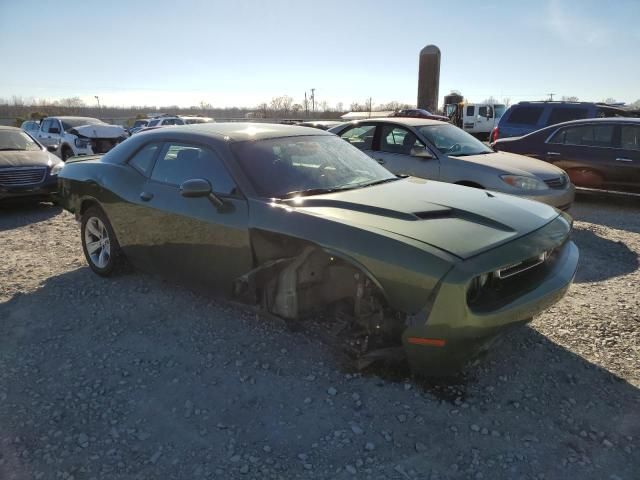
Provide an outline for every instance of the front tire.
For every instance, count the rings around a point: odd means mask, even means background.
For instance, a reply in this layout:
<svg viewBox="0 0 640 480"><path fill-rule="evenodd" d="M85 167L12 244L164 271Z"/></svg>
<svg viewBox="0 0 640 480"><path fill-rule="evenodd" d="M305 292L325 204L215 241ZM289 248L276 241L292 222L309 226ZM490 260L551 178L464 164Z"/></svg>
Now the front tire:
<svg viewBox="0 0 640 480"><path fill-rule="evenodd" d="M123 263L123 258L121 250L112 227L105 213L99 207L91 207L82 215L81 224L81 238L83 250L87 261L91 269L99 275L107 277L113 274Z"/></svg>
<svg viewBox="0 0 640 480"><path fill-rule="evenodd" d="M61 159L66 162L69 158L74 156L74 153L72 149L68 146L64 146L62 149L61 155Z"/></svg>

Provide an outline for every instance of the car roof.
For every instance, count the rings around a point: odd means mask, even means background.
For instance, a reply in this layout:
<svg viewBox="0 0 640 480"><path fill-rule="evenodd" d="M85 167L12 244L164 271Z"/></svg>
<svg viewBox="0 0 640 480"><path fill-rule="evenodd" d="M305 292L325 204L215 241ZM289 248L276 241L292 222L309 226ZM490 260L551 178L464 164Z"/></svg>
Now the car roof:
<svg viewBox="0 0 640 480"><path fill-rule="evenodd" d="M227 142L236 142L252 140L261 140L282 137L312 135L317 136L322 135L333 136L333 134L315 128L290 125L279 124L240 122L230 122L226 123L204 123L185 126L173 126L170 131L171 135L178 134L196 134L217 139L221 139ZM151 132L141 132L146 135L163 136L169 132L165 129L158 129Z"/></svg>
<svg viewBox="0 0 640 480"><path fill-rule="evenodd" d="M96 120L101 122L103 121L99 119L94 117L78 116L48 116L50 117L43 118L43 120L50 119L70 120L77 119L89 119Z"/></svg>
<svg viewBox="0 0 640 480"><path fill-rule="evenodd" d="M547 128L551 128L555 127L576 125L596 123L627 123L640 125L640 118L630 117L600 117L596 118L578 119L548 126Z"/></svg>
<svg viewBox="0 0 640 480"><path fill-rule="evenodd" d="M391 123L415 127L422 126L433 125L437 125L448 124L448 122L423 118L407 117L381 117L379 118L370 118L348 122L350 124L366 123L371 121Z"/></svg>

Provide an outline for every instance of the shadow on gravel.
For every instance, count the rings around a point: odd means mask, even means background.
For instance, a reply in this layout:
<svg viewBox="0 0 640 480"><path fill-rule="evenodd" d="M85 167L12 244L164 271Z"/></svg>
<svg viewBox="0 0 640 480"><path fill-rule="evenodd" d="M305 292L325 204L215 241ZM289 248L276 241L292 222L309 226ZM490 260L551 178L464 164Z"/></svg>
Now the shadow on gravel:
<svg viewBox="0 0 640 480"><path fill-rule="evenodd" d="M21 227L26 225L45 221L57 215L62 212L62 208L49 202L21 199L7 199L0 201L0 231L4 231Z"/></svg>
<svg viewBox="0 0 640 480"><path fill-rule="evenodd" d="M215 478L271 478L267 475L244 477L231 454L266 458L265 443L275 450L282 469L263 463L264 468L289 478L306 475L298 454L303 450L313 457L319 478L338 478L335 468L363 455L363 440L350 424L357 423L377 442L376 463L390 466L389 478L409 478L394 474L394 464L425 479L433 467L445 472L454 461L466 470L445 478L476 478L469 451L474 447L483 459L522 455L525 460L503 467L485 465L486 478L535 478L539 471L547 472L546 478L603 478L603 471L628 479L639 466L629 449L640 435L640 390L528 327L515 329L461 378L448 382L411 380L410 372L374 370L345 379L332 350L316 338L258 321L252 313L137 273L104 280L84 267L49 279L37 290L0 304L0 436L11 440L0 444L0 478L31 478L30 471L43 471L45 479L89 464L103 478L193 478L194 464L224 472ZM386 443L379 431L393 432L394 443ZM56 463L41 452L63 452ZM333 441L336 430L350 442ZM227 451L231 437L237 451ZM417 441L429 446L424 451Z"/></svg>
<svg viewBox="0 0 640 480"><path fill-rule="evenodd" d="M640 197L619 197L596 193L578 193L570 214L577 220L605 226L634 233L640 233Z"/></svg>
<svg viewBox="0 0 640 480"><path fill-rule="evenodd" d="M578 227L574 227L572 238L580 250L580 261L575 279L576 283L596 282L628 274L638 270L640 263L637 254L622 242L609 240L598 235L591 230Z"/></svg>

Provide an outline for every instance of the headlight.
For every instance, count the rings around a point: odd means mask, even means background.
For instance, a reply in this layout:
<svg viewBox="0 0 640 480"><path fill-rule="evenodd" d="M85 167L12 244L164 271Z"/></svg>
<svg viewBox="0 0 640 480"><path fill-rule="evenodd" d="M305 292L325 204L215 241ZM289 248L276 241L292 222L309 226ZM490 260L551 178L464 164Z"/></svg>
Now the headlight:
<svg viewBox="0 0 640 480"><path fill-rule="evenodd" d="M85 139L77 138L74 143L75 143L76 147L81 148L83 149L88 147L90 145L90 141L89 139Z"/></svg>
<svg viewBox="0 0 640 480"><path fill-rule="evenodd" d="M56 164L51 168L50 176L57 176L63 168L65 164L64 162L60 162Z"/></svg>
<svg viewBox="0 0 640 480"><path fill-rule="evenodd" d="M529 190L544 190L549 187L542 181L534 177L523 176L515 175L500 175L501 180L513 187L518 189Z"/></svg>

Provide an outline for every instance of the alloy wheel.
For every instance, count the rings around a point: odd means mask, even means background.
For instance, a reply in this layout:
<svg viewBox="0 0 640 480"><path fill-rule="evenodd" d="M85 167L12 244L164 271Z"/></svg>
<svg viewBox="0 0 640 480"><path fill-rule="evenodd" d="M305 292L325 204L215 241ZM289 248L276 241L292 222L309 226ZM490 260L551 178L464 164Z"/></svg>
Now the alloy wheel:
<svg viewBox="0 0 640 480"><path fill-rule="evenodd" d="M95 266L101 269L106 268L111 257L111 248L109 234L103 222L98 217L92 217L88 219L85 228L84 237L87 252L90 259Z"/></svg>

